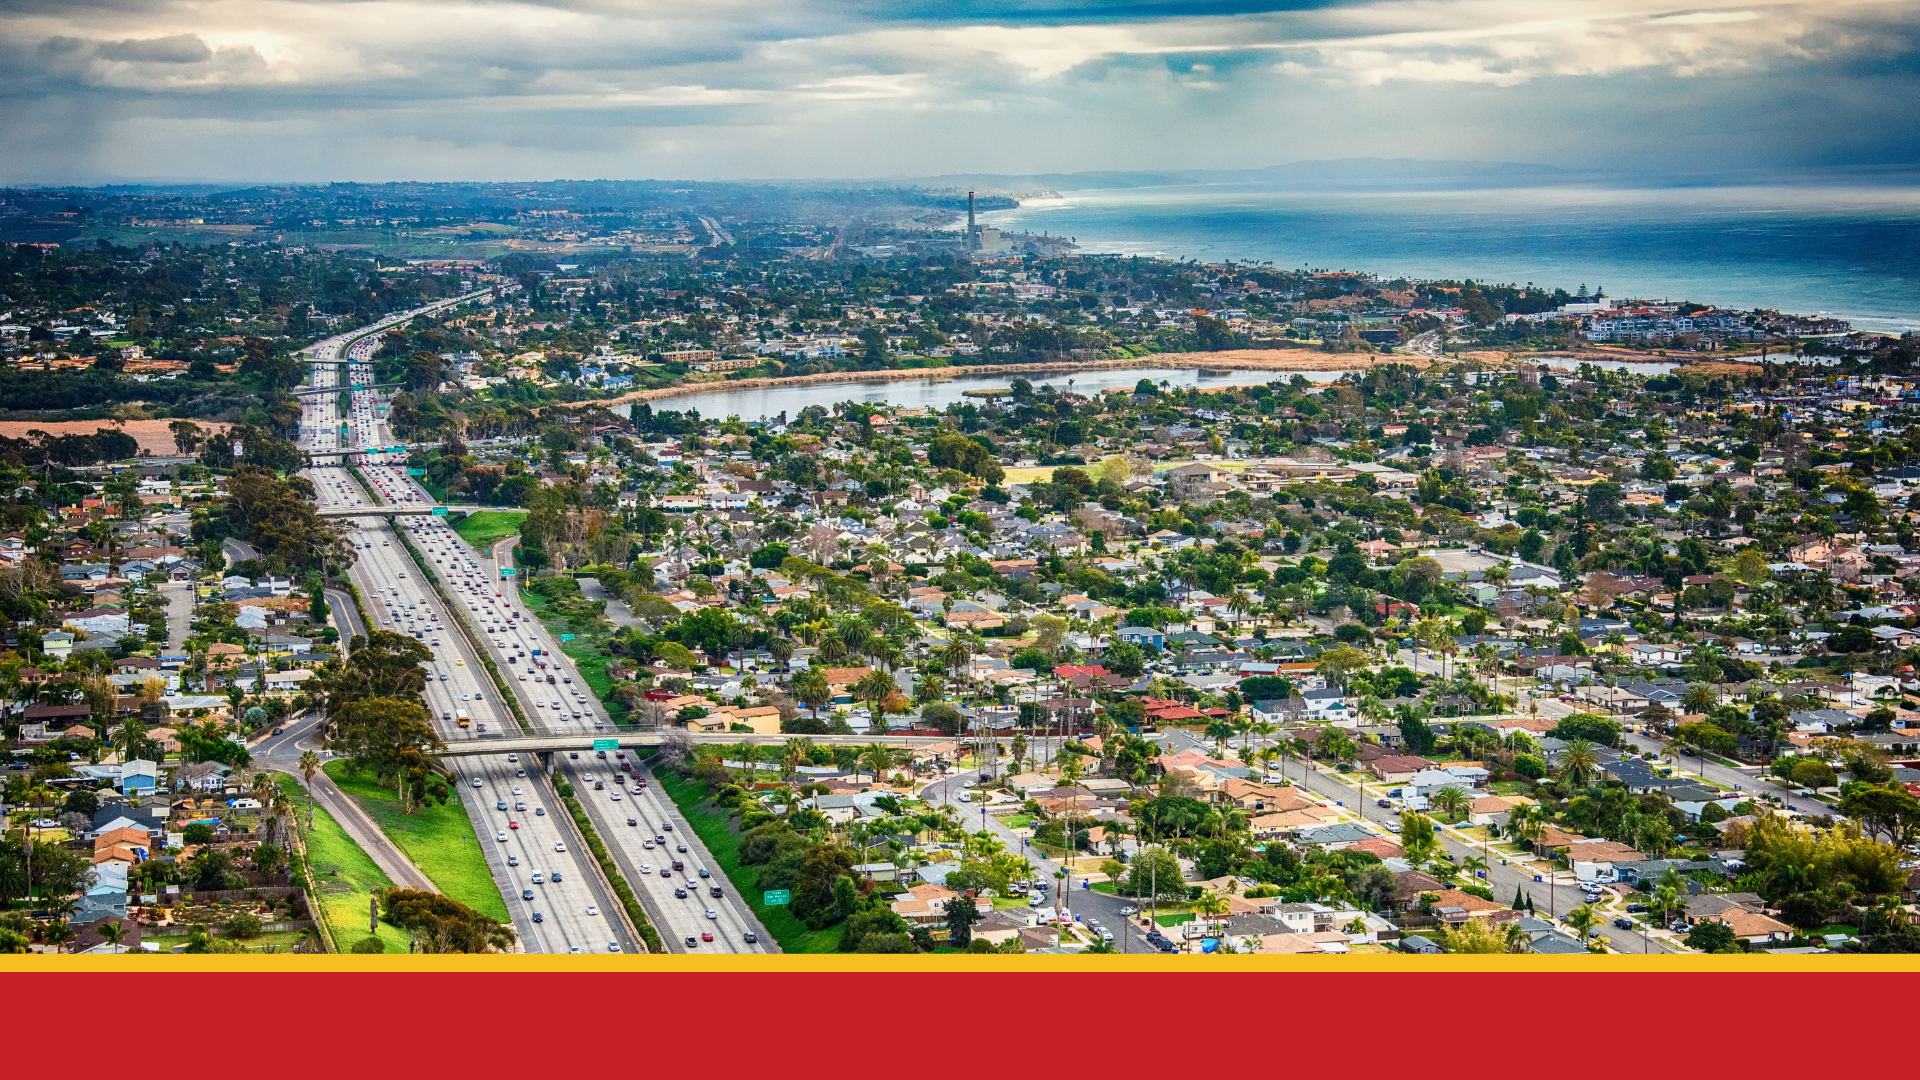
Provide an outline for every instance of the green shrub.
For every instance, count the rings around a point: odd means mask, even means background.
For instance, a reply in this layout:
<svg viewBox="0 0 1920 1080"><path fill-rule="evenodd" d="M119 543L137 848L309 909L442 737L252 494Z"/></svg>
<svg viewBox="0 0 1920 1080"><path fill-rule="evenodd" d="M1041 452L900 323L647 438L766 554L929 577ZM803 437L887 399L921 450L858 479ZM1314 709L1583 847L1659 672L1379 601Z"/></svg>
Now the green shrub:
<svg viewBox="0 0 1920 1080"><path fill-rule="evenodd" d="M383 940L376 936L368 936L355 943L349 951L354 954L383 954L386 950L386 946Z"/></svg>
<svg viewBox="0 0 1920 1080"><path fill-rule="evenodd" d="M256 916L246 912L229 917L225 923L225 935L230 938L243 940L259 937L263 931L261 920Z"/></svg>

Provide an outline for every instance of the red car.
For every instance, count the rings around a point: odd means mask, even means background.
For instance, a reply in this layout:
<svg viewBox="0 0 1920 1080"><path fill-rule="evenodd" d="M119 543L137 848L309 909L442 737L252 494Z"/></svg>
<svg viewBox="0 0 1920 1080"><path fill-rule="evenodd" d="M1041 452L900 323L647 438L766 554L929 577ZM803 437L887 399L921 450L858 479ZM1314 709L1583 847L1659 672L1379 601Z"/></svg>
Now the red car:
<svg viewBox="0 0 1920 1080"><path fill-rule="evenodd" d="M713 935L710 931L706 931L701 934L701 940L707 942L711 942L714 940Z"/></svg>
<svg viewBox="0 0 1920 1080"><path fill-rule="evenodd" d="M638 786L644 788L648 787L648 781L645 777L636 779Z"/></svg>
<svg viewBox="0 0 1920 1080"><path fill-rule="evenodd" d="M637 820L633 818L628 818L626 823L630 826L637 826Z"/></svg>
<svg viewBox="0 0 1920 1080"><path fill-rule="evenodd" d="M516 830L519 828L517 821L509 821L509 828Z"/></svg>

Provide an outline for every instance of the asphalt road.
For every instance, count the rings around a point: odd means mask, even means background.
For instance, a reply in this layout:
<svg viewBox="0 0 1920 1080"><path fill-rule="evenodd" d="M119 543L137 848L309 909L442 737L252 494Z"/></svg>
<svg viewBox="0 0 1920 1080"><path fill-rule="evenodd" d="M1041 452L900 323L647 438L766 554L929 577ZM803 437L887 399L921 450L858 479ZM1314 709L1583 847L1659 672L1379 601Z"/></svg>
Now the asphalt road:
<svg viewBox="0 0 1920 1080"><path fill-rule="evenodd" d="M623 793L607 782L619 769L584 752L578 757L555 758L555 772L568 778L671 952L776 952L780 949L749 907L742 902L671 800L654 783L641 790L628 783ZM500 569L513 569L514 537L496 541L485 559L449 529L418 521L414 525L439 537L440 550L455 552L458 562L473 564L474 576L463 595L468 610L463 615L492 654L522 704L522 712L542 734L613 730L611 719L552 635L534 623L519 597L519 577L501 578ZM671 860L677 856L694 876L671 873ZM541 648L546 668L532 662L533 648ZM720 883L724 894L716 899L709 894L713 884ZM696 875L703 866L714 876L703 880ZM593 782L608 783L605 790L594 790ZM712 943L699 938L707 931L714 935ZM555 683L541 681L551 671Z"/></svg>
<svg viewBox="0 0 1920 1080"><path fill-rule="evenodd" d="M1013 851L1021 852L1035 871L1034 877L1054 884L1048 906L1083 924L1091 918L1114 934L1114 947L1133 954L1154 954L1159 952L1144 941L1145 926L1139 918L1130 921L1121 911L1134 904L1133 900L1085 888L1082 874L1096 869L1106 855L1077 856L1073 863L1072 887L1064 890L1055 875L1067 869L1066 863L1047 858L1037 849L1028 846L996 817L979 812L986 806L964 802L967 781L977 779L980 773L973 769L930 784L921 793L929 803L951 803L961 810L963 821L971 831L983 826Z"/></svg>
<svg viewBox="0 0 1920 1080"><path fill-rule="evenodd" d="M607 952L612 941L623 951L641 951L562 806L536 763L485 755L454 760L452 766L460 792L523 948L530 952ZM378 518L355 518L351 539L360 547L352 575L379 627L424 638L434 653L425 698L442 737L450 742L480 737L482 723L495 735L511 731L512 720L463 638L441 622L444 610L385 521ZM311 470L323 505L364 497L343 468L331 467ZM455 721L459 712L468 711L475 726L463 729ZM556 870L564 874L559 885L549 879ZM543 874L539 885L531 881L534 872Z"/></svg>

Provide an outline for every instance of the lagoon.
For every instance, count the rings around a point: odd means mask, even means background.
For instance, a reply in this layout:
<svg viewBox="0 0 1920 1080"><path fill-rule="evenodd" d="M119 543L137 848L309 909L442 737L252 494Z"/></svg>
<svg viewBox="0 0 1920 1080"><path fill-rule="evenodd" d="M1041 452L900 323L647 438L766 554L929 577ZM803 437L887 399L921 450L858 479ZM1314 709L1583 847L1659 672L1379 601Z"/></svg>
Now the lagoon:
<svg viewBox="0 0 1920 1080"><path fill-rule="evenodd" d="M1055 369L947 376L933 374L925 379L910 379L809 383L749 389L724 389L675 396L652 401L653 410L694 411L709 419L737 417L746 421L795 415L812 404L831 409L836 403L852 401L941 410L969 399L965 392L1008 387L1015 378L1024 378L1036 387L1049 386L1087 395L1115 387L1134 387L1142 378L1173 388L1219 388L1289 381L1296 373L1319 385L1334 382L1353 371L1282 371L1278 370L1146 367L1066 371ZM1593 366L1651 376L1673 371L1676 364L1600 361ZM1570 371L1582 363L1571 358L1546 356L1541 363ZM620 405L611 410L622 416L630 415L631 405Z"/></svg>

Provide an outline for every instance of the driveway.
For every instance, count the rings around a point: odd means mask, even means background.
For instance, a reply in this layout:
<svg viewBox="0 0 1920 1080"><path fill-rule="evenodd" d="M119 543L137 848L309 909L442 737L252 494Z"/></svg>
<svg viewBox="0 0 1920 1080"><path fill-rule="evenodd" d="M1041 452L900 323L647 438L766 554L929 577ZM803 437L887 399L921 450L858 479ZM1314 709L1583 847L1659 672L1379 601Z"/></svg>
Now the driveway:
<svg viewBox="0 0 1920 1080"><path fill-rule="evenodd" d="M167 603L166 615L168 632L167 639L169 652L177 655L184 650L186 640L190 633L190 625L194 608L194 593L191 583L169 581L158 585L158 591Z"/></svg>

